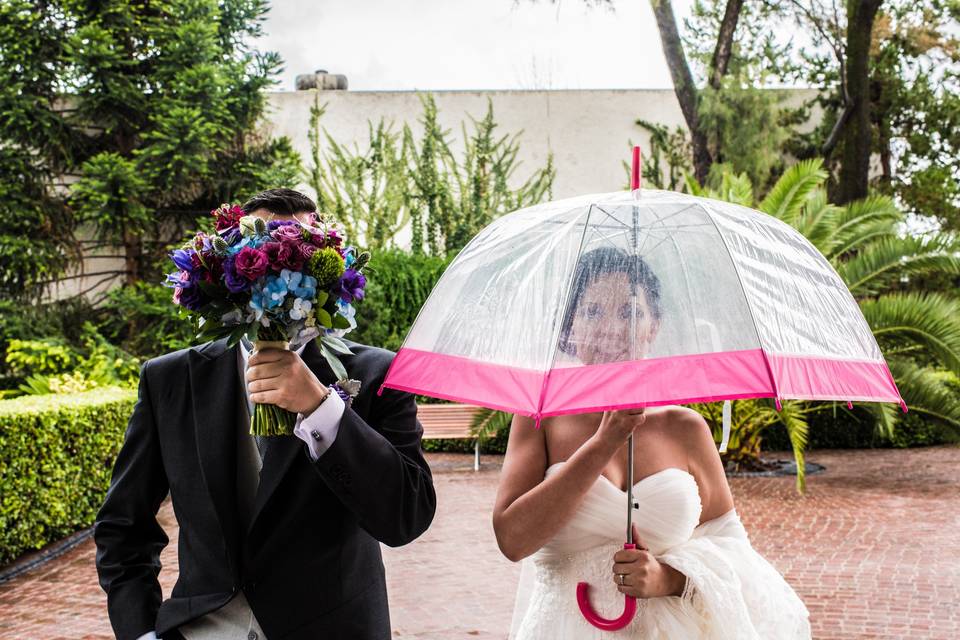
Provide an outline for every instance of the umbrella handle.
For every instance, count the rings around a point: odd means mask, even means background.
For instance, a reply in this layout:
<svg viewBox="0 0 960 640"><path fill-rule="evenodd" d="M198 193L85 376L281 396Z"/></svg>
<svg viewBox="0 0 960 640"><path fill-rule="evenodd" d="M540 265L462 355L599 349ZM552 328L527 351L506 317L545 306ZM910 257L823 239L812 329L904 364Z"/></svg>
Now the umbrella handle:
<svg viewBox="0 0 960 640"><path fill-rule="evenodd" d="M602 630L611 631L619 630L627 626L635 616L637 609L637 597L625 595L625 605L623 613L617 618L613 619L604 618L595 612L589 600L589 593L590 585L586 582L579 582L577 586L577 599L580 610L585 619L594 626ZM624 543L624 549L633 549L637 546L632 543Z"/></svg>

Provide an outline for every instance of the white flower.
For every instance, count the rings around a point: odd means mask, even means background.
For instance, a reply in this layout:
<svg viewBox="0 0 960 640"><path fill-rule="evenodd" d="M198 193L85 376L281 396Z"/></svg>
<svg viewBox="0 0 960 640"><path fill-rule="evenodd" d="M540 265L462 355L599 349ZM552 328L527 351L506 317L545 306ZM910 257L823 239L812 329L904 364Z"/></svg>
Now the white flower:
<svg viewBox="0 0 960 640"><path fill-rule="evenodd" d="M297 298L293 301L293 305L289 312L290 318L294 320L302 320L308 315L312 305L311 301L301 298Z"/></svg>
<svg viewBox="0 0 960 640"><path fill-rule="evenodd" d="M292 349L295 349L320 335L319 330L315 327L306 327L299 330L299 332L294 331L294 336L290 341L290 345Z"/></svg>

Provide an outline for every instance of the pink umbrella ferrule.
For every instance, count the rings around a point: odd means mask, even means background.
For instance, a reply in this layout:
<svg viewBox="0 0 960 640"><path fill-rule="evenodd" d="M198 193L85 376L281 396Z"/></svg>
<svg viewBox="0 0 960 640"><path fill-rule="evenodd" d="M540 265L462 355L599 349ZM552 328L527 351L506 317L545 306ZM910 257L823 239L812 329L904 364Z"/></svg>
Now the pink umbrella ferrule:
<svg viewBox="0 0 960 640"><path fill-rule="evenodd" d="M631 183L631 191L638 191L641 187L641 150L639 146L634 146L633 149L632 160Z"/></svg>

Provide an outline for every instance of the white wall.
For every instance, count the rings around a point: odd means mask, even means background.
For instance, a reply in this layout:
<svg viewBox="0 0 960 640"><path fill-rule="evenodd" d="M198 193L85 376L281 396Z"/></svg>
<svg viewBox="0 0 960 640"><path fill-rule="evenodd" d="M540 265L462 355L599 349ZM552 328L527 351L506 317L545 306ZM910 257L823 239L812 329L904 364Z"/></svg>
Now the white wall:
<svg viewBox="0 0 960 640"><path fill-rule="evenodd" d="M626 187L628 178L622 163L630 158L630 141L649 151L649 134L634 123L639 118L672 128L685 124L672 89L630 90L433 91L441 126L449 130L455 153L462 149L461 123L466 121L470 130L469 115L480 119L486 112L488 97L492 102L500 134L512 134L522 130L515 180L522 183L533 170L544 166L549 152L553 151L556 170L553 193L555 199L582 194L620 190ZM418 93L411 91L323 91L274 91L268 94L267 130L274 136L288 136L307 166L309 159L309 126L310 108L317 97L327 105L321 123L340 144L364 146L368 140L368 121L378 122L381 117L394 122L397 129L407 122L418 137L423 130L419 123L422 107ZM50 291L49 297L56 298L73 295L94 285L98 278L82 277L65 280ZM84 264L85 271L91 273L115 267L122 268L122 260L90 257ZM118 283L120 279L101 283L87 295L92 296ZM808 91L793 92L787 102L796 104ZM409 239L409 228L397 236L398 244L405 246ZM305 184L300 187L312 196L316 196ZM103 250L108 254L120 254L120 250Z"/></svg>
<svg viewBox="0 0 960 640"><path fill-rule="evenodd" d="M488 97L492 101L496 120L501 134L521 131L518 178L523 179L533 170L544 165L549 151L554 153L557 172L553 196L559 198L586 193L618 190L624 188L627 178L621 162L630 158L629 139L649 149L648 136L642 128L633 124L638 118L674 127L685 123L672 90L562 90L558 91L433 91L441 125L450 131L450 137L458 143L462 141L460 126L470 116L480 118L486 113ZM337 141L363 143L368 139L367 122L385 118L396 123L397 128L408 122L418 136L422 129L418 122L422 109L417 92L373 92L319 91L319 102L328 104L322 123ZM309 111L318 91L273 92L269 98L273 134L289 136L299 152L307 159L309 152Z"/></svg>

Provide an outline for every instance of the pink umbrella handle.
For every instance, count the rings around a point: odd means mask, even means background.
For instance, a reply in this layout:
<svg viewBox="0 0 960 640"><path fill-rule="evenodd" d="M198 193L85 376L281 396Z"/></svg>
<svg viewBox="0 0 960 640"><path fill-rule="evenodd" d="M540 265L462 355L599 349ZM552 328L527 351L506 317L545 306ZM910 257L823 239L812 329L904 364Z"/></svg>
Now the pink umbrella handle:
<svg viewBox="0 0 960 640"><path fill-rule="evenodd" d="M636 597L625 595L625 605L623 613L616 619L608 619L601 616L594 611L589 600L589 593L590 585L586 582L579 582L577 586L577 599L580 610L585 619L594 626L602 630L611 631L619 630L627 626L635 616L637 609L637 601ZM624 549L633 549L637 546L632 543L624 543Z"/></svg>

